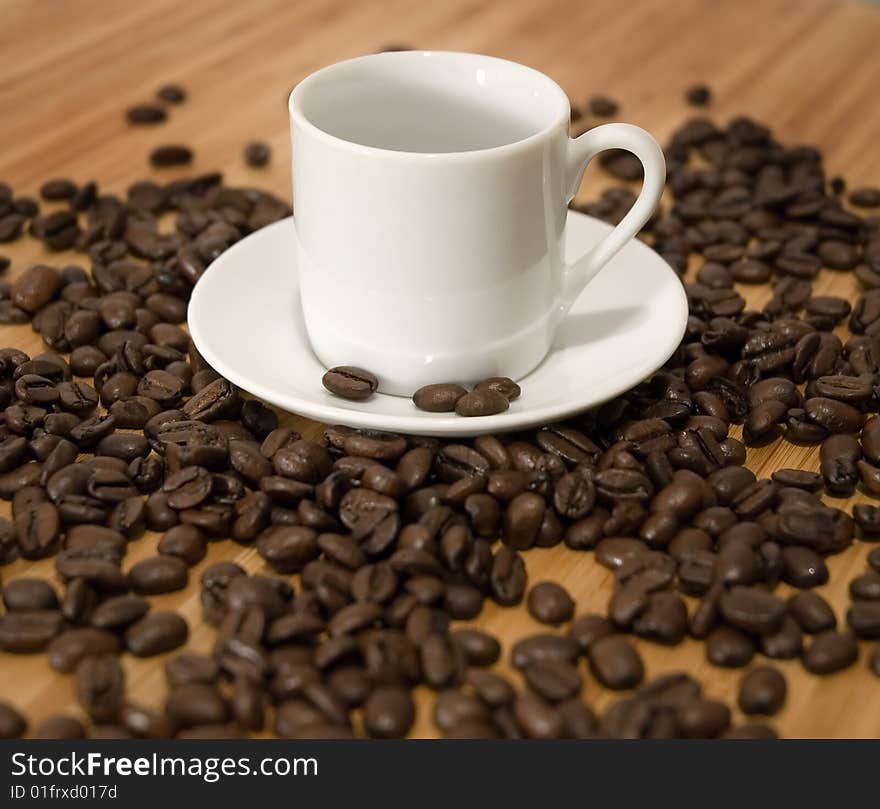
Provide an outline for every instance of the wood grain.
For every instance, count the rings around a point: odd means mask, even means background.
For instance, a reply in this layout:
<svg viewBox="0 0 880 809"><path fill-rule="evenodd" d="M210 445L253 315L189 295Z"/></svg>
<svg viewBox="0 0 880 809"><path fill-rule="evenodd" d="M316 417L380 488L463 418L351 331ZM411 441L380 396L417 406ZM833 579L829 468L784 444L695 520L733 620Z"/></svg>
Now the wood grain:
<svg viewBox="0 0 880 809"><path fill-rule="evenodd" d="M771 125L781 140L814 144L825 152L829 174L842 174L852 184L880 183L880 107L876 104L880 75L880 13L866 6L823 0L617 2L568 0L481 2L471 0L359 2L325 0L232 2L156 0L148 3L2 0L4 23L0 32L0 177L21 193L35 194L40 183L53 176L100 180L101 188L121 194L132 180L151 175L171 180L176 171L150 172L145 158L158 142L188 143L196 149L195 171L222 169L229 183L259 185L287 197L289 147L285 102L290 86L319 66L397 41L427 48L485 52L533 65L556 79L577 103L600 91L621 101L620 118L647 127L662 139L688 114L681 94L694 81L707 81L716 96L710 113L721 121L745 113ZM790 685L787 705L772 722L783 736L872 737L880 734L880 687L867 669L865 644L858 665L823 680L806 674L798 662L780 662ZM60 709L78 714L70 678L51 671L43 656L0 655L0 694L37 721ZM526 553L530 580L555 579L576 597L579 612L603 610L611 591L611 576L588 555L557 548ZM734 703L741 674L707 664L702 644L690 641L672 649L639 642L650 675L684 669L704 681L708 695ZM208 650L214 632L201 622L195 581L208 563L231 558L256 571L263 567L255 551L227 542L213 543L207 560L190 571L193 585L184 592L153 598L155 607L179 609L191 626L190 648ZM159 128L127 127L122 112L131 103L148 100L165 81L182 81L191 96ZM818 469L817 451L779 443L749 451L748 465L761 476L783 466ZM863 570L867 547L860 544L830 560L831 583L820 589L843 619L848 581ZM165 689L161 658L140 661L125 657L131 695L147 703L159 704ZM505 609L489 604L477 622L508 642L540 628L521 608ZM78 255L44 254L35 242L28 240L1 250L13 259L12 277L31 262L76 263ZM247 169L240 156L244 143L254 137L270 142L275 156L268 170ZM35 353L43 348L28 326L0 328L0 343ZM856 288L850 276L825 272L815 292L855 297ZM13 563L2 571L3 581L25 575L54 576L52 560ZM158 536L149 535L132 543L125 566L154 553ZM429 693L422 693L415 736L433 736ZM588 677L583 697L599 709L612 697ZM592 170L585 180L584 198L594 195L604 181ZM318 434L320 427L289 415L285 420L307 434ZM766 301L767 289L743 289L752 307Z"/></svg>

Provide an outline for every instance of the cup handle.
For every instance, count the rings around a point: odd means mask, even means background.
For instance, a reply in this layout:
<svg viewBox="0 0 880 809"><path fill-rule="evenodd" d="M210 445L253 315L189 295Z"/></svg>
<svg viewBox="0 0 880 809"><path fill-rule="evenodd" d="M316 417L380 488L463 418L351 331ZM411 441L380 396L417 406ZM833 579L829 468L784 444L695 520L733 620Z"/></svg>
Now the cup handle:
<svg viewBox="0 0 880 809"><path fill-rule="evenodd" d="M666 172L664 155L656 140L646 131L636 126L622 123L613 123L595 127L568 142L566 162L567 203L574 197L588 162L601 152L610 149L624 149L634 154L642 164L644 172L643 186L636 202L614 230L580 258L564 267L561 275L558 302L557 322L562 319L585 287L623 246L637 234L653 213L663 192Z"/></svg>

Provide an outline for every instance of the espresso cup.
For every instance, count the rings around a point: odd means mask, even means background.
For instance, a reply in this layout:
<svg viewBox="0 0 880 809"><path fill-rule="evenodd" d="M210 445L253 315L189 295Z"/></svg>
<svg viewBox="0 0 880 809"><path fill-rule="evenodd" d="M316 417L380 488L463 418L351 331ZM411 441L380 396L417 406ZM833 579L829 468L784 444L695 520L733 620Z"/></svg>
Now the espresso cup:
<svg viewBox="0 0 880 809"><path fill-rule="evenodd" d="M422 385L439 382L472 383L491 376L524 377L544 359L570 306L599 271L640 230L655 209L665 184L665 164L661 148L645 130L621 122L599 126L574 139L569 138L570 103L556 82L534 69L501 59L466 53L405 51L362 56L323 68L297 84L289 99L293 162L293 202L302 311L312 349L324 366L355 365L376 374L381 392L409 396ZM567 209L590 159L607 149L623 149L634 153L645 168L642 192L623 220L588 252L567 265L563 252Z"/></svg>

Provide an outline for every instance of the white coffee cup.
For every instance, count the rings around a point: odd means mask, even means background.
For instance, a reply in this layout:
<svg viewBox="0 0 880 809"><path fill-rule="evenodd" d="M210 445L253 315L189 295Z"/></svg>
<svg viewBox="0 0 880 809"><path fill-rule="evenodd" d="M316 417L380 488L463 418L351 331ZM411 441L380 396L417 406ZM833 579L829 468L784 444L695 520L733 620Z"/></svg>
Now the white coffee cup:
<svg viewBox="0 0 880 809"><path fill-rule="evenodd" d="M640 127L618 123L599 126L574 139L569 138L570 103L556 82L534 69L494 57L464 53L407 51L366 55L323 68L296 85L289 100L293 154L293 198L303 314L312 348L324 366L355 365L376 373L382 392L409 396L423 384L452 381L468 384L496 374L520 379L537 366L549 351L558 326L586 285L648 220L659 200L665 181L665 159L656 141ZM644 184L636 203L612 232L572 265L563 260L566 211L589 160L612 147L635 153L644 168Z"/></svg>

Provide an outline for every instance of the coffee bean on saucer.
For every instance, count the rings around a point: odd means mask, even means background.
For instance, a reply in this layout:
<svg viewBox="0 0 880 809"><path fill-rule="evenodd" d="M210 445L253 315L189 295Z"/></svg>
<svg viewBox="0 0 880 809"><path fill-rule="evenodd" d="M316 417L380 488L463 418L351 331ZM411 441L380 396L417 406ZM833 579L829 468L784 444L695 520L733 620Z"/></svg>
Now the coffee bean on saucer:
<svg viewBox="0 0 880 809"><path fill-rule="evenodd" d="M685 95L686 100L689 105L699 107L707 106L711 101L712 97L710 88L703 84L697 84L687 89Z"/></svg>
<svg viewBox="0 0 880 809"><path fill-rule="evenodd" d="M265 142L259 141L252 141L246 144L243 152L245 161L247 165L253 168L261 168L266 166L269 162L271 154L270 147Z"/></svg>
<svg viewBox="0 0 880 809"><path fill-rule="evenodd" d="M157 93L157 97L162 101L173 104L179 104L186 100L186 91L181 85L174 83L170 83L160 87Z"/></svg>
<svg viewBox="0 0 880 809"><path fill-rule="evenodd" d="M126 116L129 122L135 124L153 124L162 122L166 120L167 116L165 109L160 106L152 104L141 104L130 107L126 112Z"/></svg>
<svg viewBox="0 0 880 809"><path fill-rule="evenodd" d="M322 383L327 390L343 398L359 401L369 398L376 390L378 386L378 378L368 371L352 366L337 366L327 371L322 378Z"/></svg>
<svg viewBox="0 0 880 809"><path fill-rule="evenodd" d="M467 389L455 383L437 383L424 386L417 390L413 395L413 401L416 407L427 412L451 412L455 410L456 402L463 396L467 394Z"/></svg>
<svg viewBox="0 0 880 809"><path fill-rule="evenodd" d="M606 117L614 115L619 111L619 105L615 100L605 96L597 95L590 98L589 103L589 108L591 113L596 116L602 117Z"/></svg>
<svg viewBox="0 0 880 809"><path fill-rule="evenodd" d="M171 144L156 147L150 154L149 159L151 164L156 168L169 167L184 165L191 163L193 159L193 151L188 147L183 145Z"/></svg>
<svg viewBox="0 0 880 809"><path fill-rule="evenodd" d="M493 389L475 390L459 398L455 405L455 411L458 415L466 417L473 417L493 415L506 411L509 407L509 400L504 395Z"/></svg>
<svg viewBox="0 0 880 809"><path fill-rule="evenodd" d="M504 377L492 377L478 383L474 388L474 391L492 390L502 394L510 402L518 399L521 393L521 389L519 385L511 379Z"/></svg>

